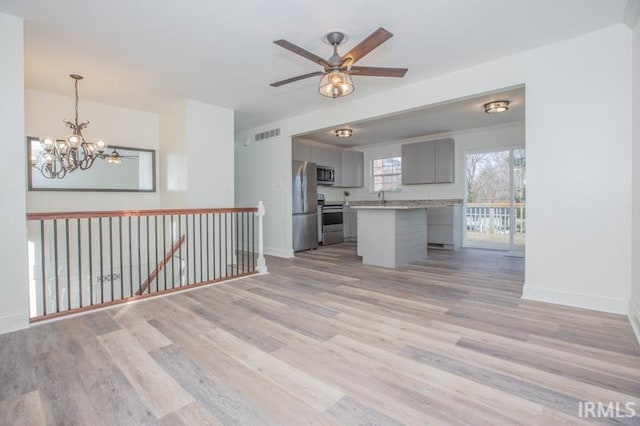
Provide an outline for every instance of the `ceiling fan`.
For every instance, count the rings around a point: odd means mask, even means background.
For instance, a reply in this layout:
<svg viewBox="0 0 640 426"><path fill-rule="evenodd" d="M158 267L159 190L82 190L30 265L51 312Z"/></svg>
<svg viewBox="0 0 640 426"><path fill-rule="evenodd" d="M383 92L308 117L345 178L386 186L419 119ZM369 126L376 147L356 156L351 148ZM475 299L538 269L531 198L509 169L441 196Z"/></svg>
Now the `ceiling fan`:
<svg viewBox="0 0 640 426"><path fill-rule="evenodd" d="M269 84L273 87L277 87L300 80L316 76L322 76L319 89L320 94L334 98L350 95L354 90L354 85L350 76L404 77L408 69L400 68L355 66L356 62L393 36L390 32L380 27L360 43L343 56L338 55L337 47L346 40L346 34L339 31L328 32L322 39L333 47L333 55L326 60L294 44L283 39L274 41L274 43L322 66L324 70L301 75Z"/></svg>

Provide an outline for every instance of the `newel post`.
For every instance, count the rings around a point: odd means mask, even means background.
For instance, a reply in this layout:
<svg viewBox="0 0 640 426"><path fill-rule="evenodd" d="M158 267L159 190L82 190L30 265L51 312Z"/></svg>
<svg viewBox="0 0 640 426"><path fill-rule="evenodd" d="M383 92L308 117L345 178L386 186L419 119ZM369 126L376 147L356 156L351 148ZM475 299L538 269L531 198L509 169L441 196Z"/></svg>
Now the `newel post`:
<svg viewBox="0 0 640 426"><path fill-rule="evenodd" d="M265 214L265 208L261 200L257 206L257 211L255 214L258 218L258 252L257 265L256 270L260 273L266 273L268 272L264 256L263 241L263 218Z"/></svg>

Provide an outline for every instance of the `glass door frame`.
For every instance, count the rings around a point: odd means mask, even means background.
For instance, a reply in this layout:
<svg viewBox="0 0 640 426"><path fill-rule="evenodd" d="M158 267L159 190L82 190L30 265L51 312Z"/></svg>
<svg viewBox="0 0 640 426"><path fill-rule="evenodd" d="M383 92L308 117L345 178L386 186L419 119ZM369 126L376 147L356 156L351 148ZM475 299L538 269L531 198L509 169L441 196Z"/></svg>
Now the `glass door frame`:
<svg viewBox="0 0 640 426"><path fill-rule="evenodd" d="M515 202L515 175L514 171L515 161L514 151L521 149L525 151L525 159L526 157L526 146L522 145L508 145L502 146L490 147L466 150L464 152L464 193L462 219L462 247L505 250L512 251L524 251L526 244L520 245L515 245L515 235L517 230ZM468 178L466 172L466 168L467 156L472 154L502 152L509 151L509 207L510 211L509 218L511 224L508 243L479 243L469 242L467 237L468 185ZM526 207L526 197L524 202Z"/></svg>

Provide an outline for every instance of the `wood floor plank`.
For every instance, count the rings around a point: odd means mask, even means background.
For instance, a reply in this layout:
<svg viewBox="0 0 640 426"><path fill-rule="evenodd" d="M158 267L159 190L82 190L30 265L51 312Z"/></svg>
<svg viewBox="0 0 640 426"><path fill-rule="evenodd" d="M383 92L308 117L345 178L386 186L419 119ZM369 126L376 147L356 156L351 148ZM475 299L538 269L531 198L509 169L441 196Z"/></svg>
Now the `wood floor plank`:
<svg viewBox="0 0 640 426"><path fill-rule="evenodd" d="M195 425L202 426L223 426L224 424L219 421L205 410L198 403L192 403L173 412L162 418L161 422L163 426L177 426L175 425L191 426Z"/></svg>
<svg viewBox="0 0 640 426"><path fill-rule="evenodd" d="M325 420L318 411L306 404L295 395L278 386L258 372L251 369L222 350L213 342L205 336L191 333L185 333L184 325L151 319L150 323L164 334L169 336L175 341L179 342L185 352L211 379L222 382L225 386L256 406L256 411L261 414L250 424L335 424L331 421Z"/></svg>
<svg viewBox="0 0 640 426"><path fill-rule="evenodd" d="M264 375L276 384L294 393L301 399L318 410L323 411L329 408L344 396L343 392L337 388L321 382L299 370L290 366L269 354L261 351L223 330L217 329L210 332L206 335L224 351L242 362L249 368Z"/></svg>
<svg viewBox="0 0 640 426"><path fill-rule="evenodd" d="M207 413L222 424L250 424L263 417L256 407L244 400L241 395L226 388L222 383L207 376L201 367L184 355L181 347L173 345L156 350L150 354L163 369L169 373L196 401L202 412ZM176 411L183 410L183 406Z"/></svg>
<svg viewBox="0 0 640 426"><path fill-rule="evenodd" d="M186 391L154 361L144 349L127 330L120 330L99 336L99 341L111 356L116 364L130 383L146 406L158 419L194 401L192 396Z"/></svg>
<svg viewBox="0 0 640 426"><path fill-rule="evenodd" d="M429 258L395 269L363 265L352 242L297 253L293 259L268 258L269 273L42 324L25 331L0 335L0 424L163 424L335 425L356 424L581 425L595 422L577 417L580 401L634 403L640 415L640 349L625 316L521 300L525 259L505 257L503 252L483 250L428 250ZM637 418L596 419L598 423L640 424Z"/></svg>
<svg viewBox="0 0 640 426"><path fill-rule="evenodd" d="M0 335L0 383L5 384L0 387L0 401L5 400L12 399L23 394L37 390L37 383L33 372L32 359L32 354L28 349L28 333L25 331L17 332Z"/></svg>
<svg viewBox="0 0 640 426"><path fill-rule="evenodd" d="M39 392L37 391L28 392L21 394L11 399L0 400L0 414L4 424L15 426L36 426L45 425L45 419L41 404Z"/></svg>

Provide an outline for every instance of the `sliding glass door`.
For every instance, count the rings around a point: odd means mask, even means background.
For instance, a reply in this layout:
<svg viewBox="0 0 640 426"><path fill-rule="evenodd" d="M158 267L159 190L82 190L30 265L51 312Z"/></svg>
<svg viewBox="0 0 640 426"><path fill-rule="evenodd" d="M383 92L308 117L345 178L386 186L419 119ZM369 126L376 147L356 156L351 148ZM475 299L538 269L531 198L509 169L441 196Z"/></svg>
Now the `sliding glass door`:
<svg viewBox="0 0 640 426"><path fill-rule="evenodd" d="M525 246L526 224L525 200L526 196L526 155L524 148L507 149L467 153L465 157L466 177L465 222L464 245L469 247L494 248L523 251Z"/></svg>

